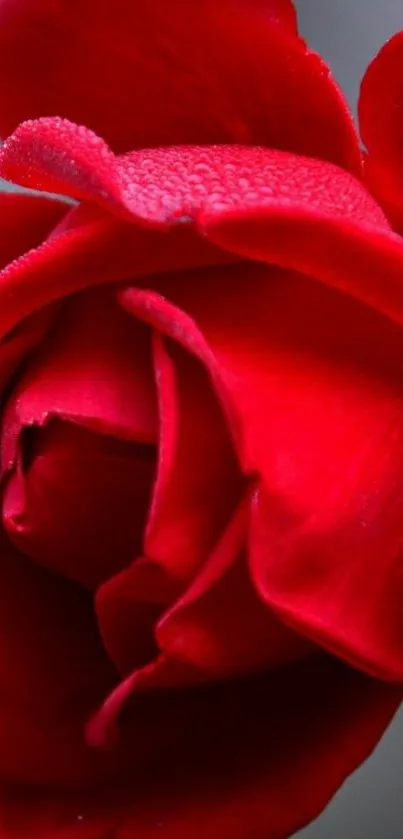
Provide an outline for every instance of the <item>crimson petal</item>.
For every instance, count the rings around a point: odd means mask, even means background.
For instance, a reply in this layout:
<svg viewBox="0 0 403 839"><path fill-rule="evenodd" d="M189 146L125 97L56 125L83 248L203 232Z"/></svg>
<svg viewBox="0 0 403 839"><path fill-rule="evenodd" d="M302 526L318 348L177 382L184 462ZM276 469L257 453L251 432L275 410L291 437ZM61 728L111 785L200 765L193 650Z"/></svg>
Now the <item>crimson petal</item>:
<svg viewBox="0 0 403 839"><path fill-rule="evenodd" d="M0 222L2 234L0 245L0 263L1 269L15 258L19 258L25 253L38 245L48 236L51 231L71 209L70 205L62 200L46 198L39 195L30 195L25 193L7 192L2 191L0 195Z"/></svg>
<svg viewBox="0 0 403 839"><path fill-rule="evenodd" d="M3 104L0 130L6 136L24 119L56 114L87 126L102 135L115 151L176 144L236 142L280 147L331 160L356 171L360 165L358 142L344 99L332 79L328 67L295 36L295 17L288 0L246 2L242 0L201 0L191 5L185 0L175 0L168 5L160 0L143 0L134 4L126 0L117 0L112 9L109 0L88 0L84 8L78 0L51 6L44 0L38 0L34 5L28 0L5 0L0 10L0 93Z"/></svg>
<svg viewBox="0 0 403 839"><path fill-rule="evenodd" d="M66 302L50 334L30 361L19 379L6 410L3 449L3 466L8 467L8 459L12 460L16 434L22 426L43 425L52 418L66 419L98 432L137 442L156 443L158 438L157 405L148 331L143 325L127 316L115 300L113 289L100 289L89 294L76 295Z"/></svg>
<svg viewBox="0 0 403 839"><path fill-rule="evenodd" d="M1 192L0 197L0 222L2 233L0 245L0 264L2 268L15 259L22 261L21 257L43 241L71 208L64 202L27 194ZM37 316L28 319L16 330L0 341L0 390L2 390L20 363L39 342L46 332L52 320L53 313L49 308Z"/></svg>
<svg viewBox="0 0 403 839"><path fill-rule="evenodd" d="M380 209L350 173L322 160L256 146L229 145L203 146L174 146L143 150L116 157L103 140L88 129L59 118L44 118L21 124L0 149L0 171L3 176L24 185L68 194L73 197L95 202L126 218L155 226L196 219L200 213L272 205L274 200L292 200L328 214L348 211L349 215L361 219L369 214L381 223L385 220Z"/></svg>
<svg viewBox="0 0 403 839"><path fill-rule="evenodd" d="M182 225L172 229L162 237L159 231L139 229L132 224L123 223L93 208L82 205L73 211L54 234L41 245L7 265L0 273L0 337L4 336L23 319L50 302L59 300L77 291L112 282L117 283L157 271L178 269L200 265L214 265L234 261L234 257L198 236L193 229Z"/></svg>
<svg viewBox="0 0 403 839"><path fill-rule="evenodd" d="M403 32L399 32L388 41L369 65L362 81L359 102L359 115L361 134L367 149L365 168L367 181L369 186L383 207L393 225L402 233L403 229L403 86L402 77L403 55Z"/></svg>
<svg viewBox="0 0 403 839"><path fill-rule="evenodd" d="M311 653L315 649L282 625L265 605L259 601L249 576L246 556L248 537L250 499L248 495L233 516L226 531L193 583L179 600L162 617L156 629L157 641L167 657L188 663L207 678L224 678L278 666Z"/></svg>
<svg viewBox="0 0 403 839"><path fill-rule="evenodd" d="M224 418L205 370L193 356L183 351L176 343L169 342L167 347L157 335L155 343L155 361L160 403L160 446L158 474L145 537L145 550L147 555L166 569L174 579L187 581L193 577L225 526L240 496L242 483L239 469Z"/></svg>
<svg viewBox="0 0 403 839"><path fill-rule="evenodd" d="M5 486L2 514L4 526L10 539L17 548L38 563L94 589L130 563L141 549L144 528L155 471L156 453L154 447L138 446L94 433L75 425L56 420L50 422L45 428L31 430L29 442L25 441L23 430L17 464Z"/></svg>
<svg viewBox="0 0 403 839"><path fill-rule="evenodd" d="M200 686L178 693L162 691L155 706L163 716L164 730L171 728L172 740L170 748L159 749L160 760L136 782L136 791L129 792L126 806L120 801L121 822L115 839L127 839L137 832L143 839L157 839L162 828L169 839L203 839L206 835L214 839L285 839L318 815L347 776L369 755L401 701L402 689L370 679L327 657L319 656L314 659L239 682L229 681L204 688ZM135 716L142 699L141 692L134 698L131 713ZM152 698L149 693L143 698L152 707ZM129 726L130 715L126 715L125 726Z"/></svg>
<svg viewBox="0 0 403 839"><path fill-rule="evenodd" d="M130 563L141 549L143 530L155 468L155 447L158 435L155 389L147 329L124 313L107 289L68 301L49 336L25 369L7 405L3 422L2 454L3 470L12 472L6 486L3 509L3 519L8 533L17 546L39 562L93 587Z"/></svg>
<svg viewBox="0 0 403 839"><path fill-rule="evenodd" d="M86 717L95 703L99 702L103 692L113 686L115 674L104 652L98 636L90 598L75 585L34 566L13 548L1 533L0 593L0 672L1 698L0 729L0 771L2 776L28 783L67 787L99 782L108 770L109 759L95 755L84 745L83 728ZM3 827L0 821L0 836Z"/></svg>
<svg viewBox="0 0 403 839"><path fill-rule="evenodd" d="M253 569L260 593L293 626L369 672L391 679L402 679L403 627L399 603L402 595L400 546L403 493L401 478L403 454L402 392L399 374L403 352L402 329L373 310L303 276L255 264L244 265L178 277L167 276L162 284L164 298L153 292L126 290L121 299L133 310L198 355L209 370L236 438L241 464L246 472L260 475L269 501L262 514L267 536L252 535ZM332 610L321 594L324 587L332 598ZM332 616L324 632L326 608ZM281 602L276 596L276 586L281 586ZM273 597L268 596L271 574ZM355 607L359 591L360 609Z"/></svg>
<svg viewBox="0 0 403 839"><path fill-rule="evenodd" d="M97 611L101 631L107 648L121 671L127 672L144 663L143 656L156 651L153 635L153 624L194 576L210 552L237 505L242 489L242 480L225 421L206 372L196 359L172 342L164 341L160 335L154 335L154 360L160 407L160 436L157 474L144 541L145 559L136 561L129 569L103 585L96 595Z"/></svg>

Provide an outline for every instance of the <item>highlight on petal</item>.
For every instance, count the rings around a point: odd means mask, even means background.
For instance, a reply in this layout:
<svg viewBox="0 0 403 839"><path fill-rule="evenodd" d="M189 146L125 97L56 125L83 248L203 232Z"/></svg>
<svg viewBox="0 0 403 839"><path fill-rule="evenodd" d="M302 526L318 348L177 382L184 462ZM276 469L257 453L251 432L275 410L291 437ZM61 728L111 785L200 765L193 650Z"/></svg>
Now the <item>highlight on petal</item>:
<svg viewBox="0 0 403 839"><path fill-rule="evenodd" d="M369 65L362 81L359 102L359 115L361 134L367 150L365 169L367 183L384 209L394 227L401 233L403 232L403 78L402 74L403 58L403 32L399 32L388 41Z"/></svg>
<svg viewBox="0 0 403 839"><path fill-rule="evenodd" d="M295 10L290 0L220 0L199 0L191 5L185 0L174 0L168 4L158 0L117 0L112 12L109 0L88 0L85 6L78 0L50 5L46 0L3 1L0 7L0 96L3 106L0 121L0 132L7 137L23 120L54 115L82 124L104 137L115 152L177 144L239 143L281 148L330 160L356 172L360 169L360 152L352 120L343 97L324 62L296 36Z"/></svg>
<svg viewBox="0 0 403 839"><path fill-rule="evenodd" d="M10 180L36 188L63 192L72 196L96 202L126 219L157 226L195 220L201 212L260 207L271 204L273 199L298 201L328 213L334 211L361 218L371 212L382 224L383 218L380 209L351 174L329 163L259 146L177 146L144 150L115 157L105 143L87 129L56 117L21 124L0 149L0 173Z"/></svg>

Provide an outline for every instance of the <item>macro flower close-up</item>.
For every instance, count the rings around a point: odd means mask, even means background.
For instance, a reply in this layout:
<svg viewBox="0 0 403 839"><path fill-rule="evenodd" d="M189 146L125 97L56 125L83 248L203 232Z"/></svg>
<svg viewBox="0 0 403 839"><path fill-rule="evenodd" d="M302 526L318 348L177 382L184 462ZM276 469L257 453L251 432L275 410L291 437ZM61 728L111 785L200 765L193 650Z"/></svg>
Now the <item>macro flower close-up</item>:
<svg viewBox="0 0 403 839"><path fill-rule="evenodd" d="M371 63L362 81L358 131L344 97L324 60L301 38L292 0L0 0L0 176L17 188L0 193L0 503L0 839L285 839L316 818L348 777L371 754L399 708L403 694L403 38L397 34Z"/></svg>

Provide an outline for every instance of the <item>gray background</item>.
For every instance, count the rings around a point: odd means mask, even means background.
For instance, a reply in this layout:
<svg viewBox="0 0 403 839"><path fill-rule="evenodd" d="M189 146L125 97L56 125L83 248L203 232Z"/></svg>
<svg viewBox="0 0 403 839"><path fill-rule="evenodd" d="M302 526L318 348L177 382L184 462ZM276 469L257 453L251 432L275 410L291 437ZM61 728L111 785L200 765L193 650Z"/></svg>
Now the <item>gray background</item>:
<svg viewBox="0 0 403 839"><path fill-rule="evenodd" d="M298 834L298 839L403 839L403 712L401 712L372 757L344 786L322 816L312 825ZM307 38L311 46L322 54L331 66L334 74L348 96L351 106L355 111L360 79L367 64L383 42L396 31L403 28L403 0L296 0L301 31Z"/></svg>

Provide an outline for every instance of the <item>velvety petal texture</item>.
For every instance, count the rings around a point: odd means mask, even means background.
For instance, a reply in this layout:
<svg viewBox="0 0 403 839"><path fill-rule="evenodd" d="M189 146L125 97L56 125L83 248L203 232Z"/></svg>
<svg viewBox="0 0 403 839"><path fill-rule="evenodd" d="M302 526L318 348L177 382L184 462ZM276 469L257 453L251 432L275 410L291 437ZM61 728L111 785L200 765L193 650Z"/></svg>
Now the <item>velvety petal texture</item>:
<svg viewBox="0 0 403 839"><path fill-rule="evenodd" d="M0 131L6 137L24 119L58 115L84 125L101 134L118 153L136 148L181 144L242 143L284 148L334 161L356 171L360 164L358 144L348 108L325 63L295 36L295 13L289 0L220 0L196 0L191 5L185 0L137 0L136 4L125 0L88 0L84 7L80 0L2 0L0 7L0 93L3 104Z"/></svg>
<svg viewBox="0 0 403 839"><path fill-rule="evenodd" d="M362 82L359 103L359 113L361 133L367 150L365 169L367 181L371 189L383 206L392 223L399 232L403 233L403 77L402 73L403 59L403 31L393 36L384 46L368 67Z"/></svg>

